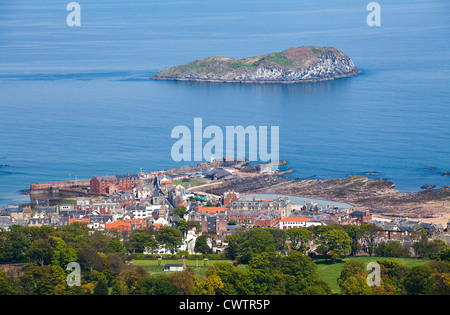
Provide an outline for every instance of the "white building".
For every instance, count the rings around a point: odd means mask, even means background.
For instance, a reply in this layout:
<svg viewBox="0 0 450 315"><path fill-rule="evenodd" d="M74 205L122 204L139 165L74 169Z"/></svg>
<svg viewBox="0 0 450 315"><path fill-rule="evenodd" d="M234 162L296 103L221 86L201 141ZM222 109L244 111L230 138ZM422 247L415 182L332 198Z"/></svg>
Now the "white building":
<svg viewBox="0 0 450 315"><path fill-rule="evenodd" d="M318 222L311 221L310 219L303 217L296 216L292 216L290 217L285 217L281 220L280 221L279 225L280 229L285 230L292 228L305 228L311 226L322 225L322 223Z"/></svg>

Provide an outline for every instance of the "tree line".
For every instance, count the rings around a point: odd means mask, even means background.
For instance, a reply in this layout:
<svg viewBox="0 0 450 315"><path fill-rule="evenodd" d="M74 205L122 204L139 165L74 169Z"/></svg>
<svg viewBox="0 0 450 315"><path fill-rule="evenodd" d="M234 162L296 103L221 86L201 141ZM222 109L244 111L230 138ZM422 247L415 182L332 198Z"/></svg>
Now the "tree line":
<svg viewBox="0 0 450 315"><path fill-rule="evenodd" d="M338 280L341 292L347 294L447 294L450 286L449 276L450 248L441 241L429 241L424 230L417 234L417 240L411 248L404 248L399 242L381 243L376 242L379 229L372 225L352 226L322 226L284 230L255 228L236 233L227 237L228 246L223 255L234 263L217 263L207 268L206 275L199 275L189 268L184 271L155 276L141 267L134 267L126 262L134 256L153 251L162 246L172 253L176 253L186 231L195 223L182 222L173 227L164 227L157 231L152 229L131 231L126 233L112 232L105 233L93 231L77 223L59 228L47 227L35 228L12 225L9 230L0 232L0 264L23 263L15 275L0 271L0 294L43 295L127 295L220 294L224 295L275 294L332 294L329 284L319 278L316 258L331 264L346 256L355 256L361 253L383 257L408 257L412 255L434 259L424 266L409 268L387 259L381 260L382 286L370 288L365 281L368 273L360 262L347 263ZM69 286L66 281L70 271L65 268L71 261L80 264L82 278L80 286ZM195 243L195 251L207 254L211 253L207 235L201 235Z"/></svg>

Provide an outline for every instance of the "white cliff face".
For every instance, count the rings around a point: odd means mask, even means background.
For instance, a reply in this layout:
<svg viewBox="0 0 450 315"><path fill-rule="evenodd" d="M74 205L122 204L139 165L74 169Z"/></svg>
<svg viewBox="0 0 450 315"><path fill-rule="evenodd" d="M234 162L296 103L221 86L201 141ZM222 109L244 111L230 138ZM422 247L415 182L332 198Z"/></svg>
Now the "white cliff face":
<svg viewBox="0 0 450 315"><path fill-rule="evenodd" d="M355 74L360 71L355 66L352 60L347 57L336 58L333 54L323 56L320 61L304 69L300 68L294 70L271 66L263 66L257 69L254 74L246 75L248 76L242 75L238 78L239 80L262 81L291 81L316 80L331 79Z"/></svg>

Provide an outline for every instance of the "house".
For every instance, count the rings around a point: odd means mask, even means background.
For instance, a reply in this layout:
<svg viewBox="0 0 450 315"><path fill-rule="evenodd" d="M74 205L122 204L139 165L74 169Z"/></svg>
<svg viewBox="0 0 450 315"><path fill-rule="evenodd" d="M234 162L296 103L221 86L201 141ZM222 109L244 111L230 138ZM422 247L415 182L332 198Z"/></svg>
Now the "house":
<svg viewBox="0 0 450 315"><path fill-rule="evenodd" d="M285 230L292 228L305 228L314 225L322 225L322 223L318 222L314 222L307 218L305 217L291 216L289 217L285 217L281 219L279 225L280 229Z"/></svg>
<svg viewBox="0 0 450 315"><path fill-rule="evenodd" d="M100 214L105 215L113 215L115 220L119 219L119 218L123 217L124 213L123 209L118 203L110 202L103 201L102 203L93 203L91 207L93 211L98 211Z"/></svg>
<svg viewBox="0 0 450 315"><path fill-rule="evenodd" d="M355 225L360 225L365 224L368 220L372 220L372 214L370 214L369 210L357 210L351 213L350 214L350 219L353 219Z"/></svg>
<svg viewBox="0 0 450 315"><path fill-rule="evenodd" d="M272 212L265 214L262 215L257 218L256 218L254 226L256 227L265 228L269 228L273 227L278 226L279 223L281 218L279 213L272 211Z"/></svg>
<svg viewBox="0 0 450 315"><path fill-rule="evenodd" d="M163 177L160 181L160 185L163 187L169 185L173 184L172 183L167 177Z"/></svg>
<svg viewBox="0 0 450 315"><path fill-rule="evenodd" d="M443 232L445 228L444 227L443 225L434 223L432 222L428 223L424 222L420 222L419 225L426 230L427 234L432 236L433 235L439 234Z"/></svg>
<svg viewBox="0 0 450 315"><path fill-rule="evenodd" d="M149 209L148 210L146 206L127 206L126 208L125 206L126 213L130 215L131 218L134 218L139 219L152 217L152 214L153 210Z"/></svg>
<svg viewBox="0 0 450 315"><path fill-rule="evenodd" d="M231 173L226 170L218 168L215 168L209 171L204 174L205 178L208 178L212 180L218 180L232 175L232 173Z"/></svg>
<svg viewBox="0 0 450 315"><path fill-rule="evenodd" d="M172 272L177 271L183 271L183 265L181 264L165 264L164 267L163 271L168 271Z"/></svg>
<svg viewBox="0 0 450 315"><path fill-rule="evenodd" d="M0 216L0 231L3 230L9 230L9 226L14 225L14 224L10 217L4 216Z"/></svg>
<svg viewBox="0 0 450 315"><path fill-rule="evenodd" d="M133 193L129 192L127 193L120 193L112 195L105 199L106 202L111 203L115 203L119 204L119 206L123 207L127 206L131 206L135 205L137 201L135 196Z"/></svg>
<svg viewBox="0 0 450 315"><path fill-rule="evenodd" d="M114 217L105 215L106 216L90 216L89 219L88 227L92 229L100 230L104 230L106 226L106 224L111 223L113 222L113 218Z"/></svg>
<svg viewBox="0 0 450 315"><path fill-rule="evenodd" d="M227 231L227 217L225 211L216 210L218 211L205 211L199 212L195 211L191 211L188 216L188 221L198 221L201 225L202 233L206 233L220 236ZM214 207L204 207L207 208L216 208Z"/></svg>
<svg viewBox="0 0 450 315"><path fill-rule="evenodd" d="M367 223L373 224L380 228L380 230L377 234L378 237L386 241L391 240L409 239L413 239L416 233L420 232L421 228L416 222L409 221L405 220L393 220L389 222L377 221L367 221Z"/></svg>
<svg viewBox="0 0 450 315"><path fill-rule="evenodd" d="M231 190L224 192L222 198L222 204L229 207L231 206L231 202L239 200L240 196L240 194L235 192L234 190Z"/></svg>
<svg viewBox="0 0 450 315"><path fill-rule="evenodd" d="M41 218L53 216L57 216L58 215L58 211L57 206L40 206L35 208L33 217L37 218L37 217Z"/></svg>
<svg viewBox="0 0 450 315"><path fill-rule="evenodd" d="M128 191L132 191L136 183L140 179L138 174L128 174L126 175L100 176L96 176L90 180L90 193L100 195L110 195L116 192Z"/></svg>
<svg viewBox="0 0 450 315"><path fill-rule="evenodd" d="M231 202L230 210L242 211L243 210L255 210L260 212L265 213L273 211L280 213L281 217L285 217L291 212L292 206L289 198L285 197L279 197L272 200L258 200L254 197L250 199L242 199Z"/></svg>
<svg viewBox="0 0 450 315"><path fill-rule="evenodd" d="M147 227L148 225L148 220L146 219L127 219L126 222L131 224L131 230L139 229L143 229Z"/></svg>
<svg viewBox="0 0 450 315"><path fill-rule="evenodd" d="M162 227L169 226L169 222L167 220L162 217L159 218L153 222L153 226L157 229L159 230Z"/></svg>
<svg viewBox="0 0 450 315"><path fill-rule="evenodd" d="M75 208L73 204L61 204L60 207L60 211L67 211L74 210L74 208Z"/></svg>
<svg viewBox="0 0 450 315"><path fill-rule="evenodd" d="M197 211L201 213L205 213L214 214L221 213L225 214L227 211L228 210L224 207L208 207L198 206Z"/></svg>
<svg viewBox="0 0 450 315"><path fill-rule="evenodd" d="M27 226L30 227L35 227L48 226L52 226L51 220L49 217L45 217L41 218L42 217L36 218L30 218L28 221Z"/></svg>
<svg viewBox="0 0 450 315"><path fill-rule="evenodd" d="M227 220L230 221L235 221L239 223L254 224L256 220L261 214L259 211L255 210L230 210L228 211L227 212Z"/></svg>
<svg viewBox="0 0 450 315"><path fill-rule="evenodd" d="M8 206L0 212L0 216L12 218L10 219L15 220L20 220L28 218L31 216L31 211L30 207L14 206Z"/></svg>
<svg viewBox="0 0 450 315"><path fill-rule="evenodd" d="M89 223L89 219L88 217L86 218L70 218L69 220L69 224L78 223L81 225L86 225L86 227Z"/></svg>
<svg viewBox="0 0 450 315"><path fill-rule="evenodd" d="M132 227L132 224L128 222L122 221L116 221L114 222L105 224L105 230L114 230L122 232L131 231Z"/></svg>

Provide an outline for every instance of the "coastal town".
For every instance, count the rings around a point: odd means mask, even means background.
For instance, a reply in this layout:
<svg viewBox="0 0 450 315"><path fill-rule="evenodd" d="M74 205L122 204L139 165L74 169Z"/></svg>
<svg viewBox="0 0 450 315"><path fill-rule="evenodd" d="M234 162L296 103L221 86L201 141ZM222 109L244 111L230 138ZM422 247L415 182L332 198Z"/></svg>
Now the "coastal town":
<svg viewBox="0 0 450 315"><path fill-rule="evenodd" d="M407 218L381 219L374 216L369 209L338 201L279 194L248 193L235 190L234 182L244 181L261 182L266 176L279 177L278 170L274 170L266 165L248 166L244 161L224 161L202 163L195 167L184 167L174 170L133 173L118 175L98 176L85 180L31 184L29 192L32 202L24 205L8 206L0 211L0 229L6 230L14 224L29 227L40 227L44 226L59 227L77 223L88 227L93 231L106 232L110 231L125 232L143 229L152 229L157 231L164 227L174 227L182 221L199 223L190 225L189 230L184 232L182 244L176 250L194 254L195 240L201 235L207 235L213 252L222 252L226 247L227 236L253 228L274 228L284 230L295 228L307 228L312 226L373 224L380 229L377 242L384 243L395 240L407 245L417 239L413 236L424 228L430 239L439 238L449 243L448 225ZM170 251L161 246L150 253L166 254Z"/></svg>

